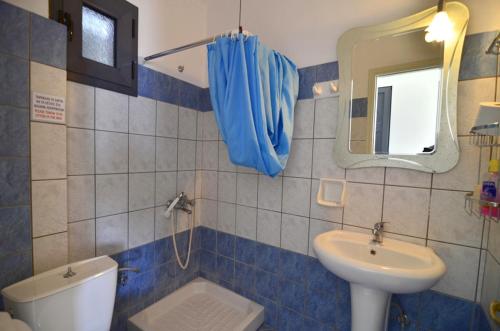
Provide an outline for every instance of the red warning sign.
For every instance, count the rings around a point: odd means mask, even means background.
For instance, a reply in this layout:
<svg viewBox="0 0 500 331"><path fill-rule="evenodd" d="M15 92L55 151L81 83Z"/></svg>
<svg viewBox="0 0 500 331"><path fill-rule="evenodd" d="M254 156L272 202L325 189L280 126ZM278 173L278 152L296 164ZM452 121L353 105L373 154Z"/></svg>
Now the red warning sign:
<svg viewBox="0 0 500 331"><path fill-rule="evenodd" d="M41 121L48 122L65 123L65 98L63 97L53 96L35 92L32 92L32 120L36 120Z"/></svg>

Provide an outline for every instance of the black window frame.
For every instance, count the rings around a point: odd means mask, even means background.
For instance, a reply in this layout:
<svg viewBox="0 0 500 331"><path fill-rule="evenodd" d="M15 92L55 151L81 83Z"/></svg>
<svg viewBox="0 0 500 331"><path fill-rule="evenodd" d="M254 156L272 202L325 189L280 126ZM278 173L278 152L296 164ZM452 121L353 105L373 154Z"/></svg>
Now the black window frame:
<svg viewBox="0 0 500 331"><path fill-rule="evenodd" d="M137 96L137 90L138 24L138 8L124 0L51 0L50 5L50 18L58 21L66 25L68 29L67 64L67 74L68 80L133 96ZM83 57L82 52L82 9L83 5L115 20L115 24L114 67Z"/></svg>

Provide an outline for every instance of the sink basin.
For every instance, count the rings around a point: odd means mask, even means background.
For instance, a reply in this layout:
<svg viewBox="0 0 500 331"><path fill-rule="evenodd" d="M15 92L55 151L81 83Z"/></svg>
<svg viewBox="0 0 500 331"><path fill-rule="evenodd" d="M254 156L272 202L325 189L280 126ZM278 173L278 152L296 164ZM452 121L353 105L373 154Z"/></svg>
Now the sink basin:
<svg viewBox="0 0 500 331"><path fill-rule="evenodd" d="M345 231L335 230L318 235L314 241L314 249L319 260L329 271L350 282L352 311L352 330L375 331L385 330L390 303L391 293L412 293L422 291L430 288L445 274L446 268L442 260L429 248L393 239L385 238L382 244L372 243L372 236L367 234Z"/></svg>

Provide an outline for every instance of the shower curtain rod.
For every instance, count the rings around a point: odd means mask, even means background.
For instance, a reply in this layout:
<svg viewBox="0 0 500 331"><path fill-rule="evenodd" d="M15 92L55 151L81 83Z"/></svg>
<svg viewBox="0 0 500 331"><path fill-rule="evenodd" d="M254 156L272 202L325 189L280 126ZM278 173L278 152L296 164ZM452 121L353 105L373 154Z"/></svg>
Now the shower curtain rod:
<svg viewBox="0 0 500 331"><path fill-rule="evenodd" d="M219 37L223 35L227 35L229 33L223 33L191 43L164 51L145 57L144 60L145 62L151 60L176 53L196 47L204 45L213 42ZM240 25L238 29L239 33L243 33L243 29Z"/></svg>

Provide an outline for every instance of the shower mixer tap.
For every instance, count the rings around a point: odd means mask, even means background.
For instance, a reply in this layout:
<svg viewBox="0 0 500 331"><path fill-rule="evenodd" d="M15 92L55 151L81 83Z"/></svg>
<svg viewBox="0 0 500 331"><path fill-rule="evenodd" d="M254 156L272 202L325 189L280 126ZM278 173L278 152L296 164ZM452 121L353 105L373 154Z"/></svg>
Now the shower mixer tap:
<svg viewBox="0 0 500 331"><path fill-rule="evenodd" d="M178 199L173 208L176 209L181 210L191 215L192 211L192 210L187 207L191 206L191 207L195 205L194 199L188 199L187 195L183 192L181 192L177 198L170 200L167 201L167 206L169 206L177 199Z"/></svg>

